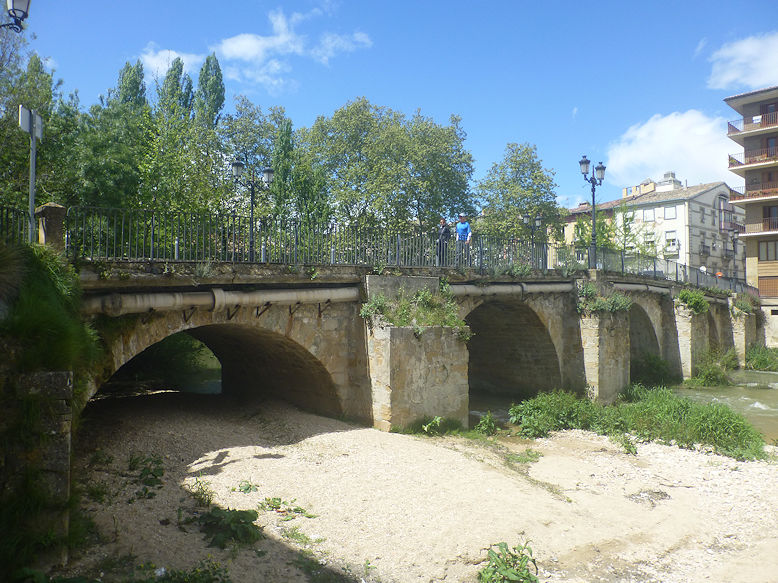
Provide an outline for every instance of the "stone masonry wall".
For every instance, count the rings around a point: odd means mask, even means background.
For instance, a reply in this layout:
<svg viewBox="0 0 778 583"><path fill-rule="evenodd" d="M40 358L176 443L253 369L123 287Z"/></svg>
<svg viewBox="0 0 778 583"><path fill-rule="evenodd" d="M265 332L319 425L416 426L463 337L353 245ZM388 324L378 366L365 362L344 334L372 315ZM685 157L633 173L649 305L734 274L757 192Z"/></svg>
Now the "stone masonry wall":
<svg viewBox="0 0 778 583"><path fill-rule="evenodd" d="M443 327L427 327L418 338L411 327L395 327L373 322L372 327L367 325L369 370L372 385L373 417L373 426L386 431L395 426L404 427L425 416L439 416L457 420L467 427L469 406L468 383L467 346L452 329Z"/></svg>
<svg viewBox="0 0 778 583"><path fill-rule="evenodd" d="M605 404L613 402L621 390L629 384L630 376L630 357L629 314L625 312L606 312L580 317L581 335L584 358L584 367L590 398Z"/></svg>

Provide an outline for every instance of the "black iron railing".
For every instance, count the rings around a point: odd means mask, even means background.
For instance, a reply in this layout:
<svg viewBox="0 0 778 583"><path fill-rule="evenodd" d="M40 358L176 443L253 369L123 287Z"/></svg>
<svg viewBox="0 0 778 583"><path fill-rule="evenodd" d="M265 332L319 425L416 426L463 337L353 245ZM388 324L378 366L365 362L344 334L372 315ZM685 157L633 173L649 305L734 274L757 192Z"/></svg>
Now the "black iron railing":
<svg viewBox="0 0 778 583"><path fill-rule="evenodd" d="M536 243L510 238L475 234L469 244L452 240L440 246L435 235L390 233L382 229L370 229L332 223L307 225L294 220L262 219L254 223L255 252L253 262L266 264L425 267L455 267L496 275L509 274L515 276L553 269L571 273L592 266L606 271L735 291L756 291L737 279L719 276L669 260L651 256L598 248L596 260L589 257L590 249ZM251 263L249 249L251 225L245 216L234 214L204 214L79 207L72 207L67 212L66 249L69 256L106 260L200 261Z"/></svg>
<svg viewBox="0 0 778 583"><path fill-rule="evenodd" d="M27 211L9 207L0 206L0 239L12 243L25 243L29 241L29 230L30 226L29 215Z"/></svg>

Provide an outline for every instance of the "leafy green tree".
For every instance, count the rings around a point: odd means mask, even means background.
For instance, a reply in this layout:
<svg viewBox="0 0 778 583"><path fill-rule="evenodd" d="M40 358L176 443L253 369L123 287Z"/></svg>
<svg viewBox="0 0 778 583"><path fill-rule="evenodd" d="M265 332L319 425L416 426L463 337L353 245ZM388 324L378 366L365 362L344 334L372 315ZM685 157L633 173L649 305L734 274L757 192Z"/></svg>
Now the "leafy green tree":
<svg viewBox="0 0 778 583"><path fill-rule="evenodd" d="M506 147L505 153L502 161L493 165L483 180L478 184L477 191L484 205L483 214L478 223L479 229L488 234L513 237L529 240L532 221L538 216L542 218L544 227L535 232L535 241L546 241L550 232L559 232L561 228L561 220L555 192L554 171L543 167L535 146L527 143L509 143ZM525 225L522 216L528 216L531 224Z"/></svg>
<svg viewBox="0 0 778 583"><path fill-rule="evenodd" d="M595 214L597 235L596 238L598 248L618 249L614 233L612 219L603 211L597 209ZM586 248L591 245L591 213L578 215L574 229L574 242L577 247Z"/></svg>
<svg viewBox="0 0 778 583"><path fill-rule="evenodd" d="M327 174L327 182L337 216L347 223L368 226L380 226L391 231L432 230L441 213L455 213L454 209L467 210L474 207L467 187L472 171L472 156L463 148L464 136L457 117L452 117L450 126L441 126L418 112L409 120L401 113L371 104L366 98L360 98L335 111L331 118L319 117L306 135L311 151Z"/></svg>
<svg viewBox="0 0 778 583"><path fill-rule="evenodd" d="M225 99L225 89L220 66L215 54L211 54L206 59L199 73L197 90L194 95L194 103L195 121L204 127L211 129L216 128Z"/></svg>

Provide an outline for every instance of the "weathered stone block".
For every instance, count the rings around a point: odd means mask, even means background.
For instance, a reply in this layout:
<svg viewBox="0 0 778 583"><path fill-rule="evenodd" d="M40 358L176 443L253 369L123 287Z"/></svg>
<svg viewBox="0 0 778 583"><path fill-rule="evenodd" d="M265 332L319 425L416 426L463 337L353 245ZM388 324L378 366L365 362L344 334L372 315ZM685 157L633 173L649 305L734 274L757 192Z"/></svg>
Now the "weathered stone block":
<svg viewBox="0 0 778 583"><path fill-rule="evenodd" d="M410 327L395 327L376 323L368 331L368 356L373 400L373 424L377 429L388 430L395 426L404 427L425 416L439 416L457 420L467 427L469 403L469 391L466 365L468 358L466 344L460 340L453 329L444 327L426 327L418 337Z"/></svg>
<svg viewBox="0 0 778 583"><path fill-rule="evenodd" d="M433 293L437 293L439 286L439 278L435 277L382 276L378 275L367 275L365 279L365 289L368 300L378 295L383 295L389 298L396 298L402 289L411 296L421 289L428 289Z"/></svg>

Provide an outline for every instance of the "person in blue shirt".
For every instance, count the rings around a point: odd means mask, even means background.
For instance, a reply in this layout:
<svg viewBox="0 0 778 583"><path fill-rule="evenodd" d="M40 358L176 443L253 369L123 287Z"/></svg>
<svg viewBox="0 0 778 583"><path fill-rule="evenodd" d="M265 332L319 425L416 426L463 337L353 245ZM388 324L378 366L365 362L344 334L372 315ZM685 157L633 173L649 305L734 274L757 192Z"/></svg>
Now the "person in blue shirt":
<svg viewBox="0 0 778 583"><path fill-rule="evenodd" d="M459 213L459 221L456 225L456 247L457 265L469 265L469 247L472 236L472 231L466 216L464 213Z"/></svg>

